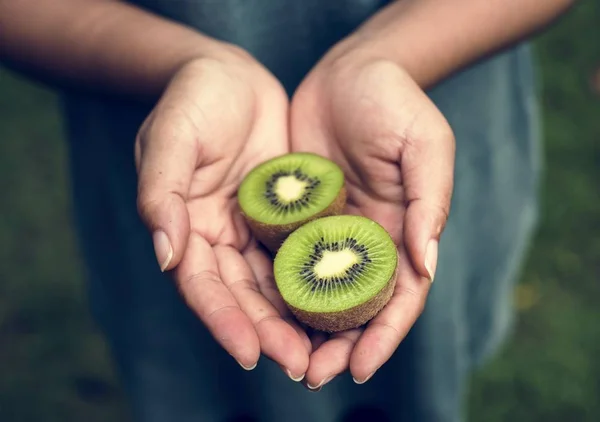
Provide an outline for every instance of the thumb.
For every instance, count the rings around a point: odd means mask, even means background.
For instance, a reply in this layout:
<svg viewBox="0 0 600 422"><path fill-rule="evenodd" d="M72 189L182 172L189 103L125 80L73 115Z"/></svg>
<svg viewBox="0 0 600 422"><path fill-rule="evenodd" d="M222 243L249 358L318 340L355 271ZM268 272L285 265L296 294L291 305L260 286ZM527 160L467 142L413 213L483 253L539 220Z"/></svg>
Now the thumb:
<svg viewBox="0 0 600 422"><path fill-rule="evenodd" d="M136 163L138 171L138 190L137 205L139 214L143 222L151 232L156 256L161 272L175 268L183 257L190 231L190 220L186 204L189 188L199 155L198 146L190 124L180 116L172 116L168 112L159 114L160 117L150 117L148 122L141 129L136 142Z"/></svg>
<svg viewBox="0 0 600 422"><path fill-rule="evenodd" d="M437 264L438 248L439 240L447 222L452 194L455 151L455 140L451 129L440 113L435 113L430 120L419 126L427 129L421 131L417 128L406 132L405 146L401 152L400 165L405 193L408 204L403 227L403 235L404 243L413 265L419 274L433 281Z"/></svg>

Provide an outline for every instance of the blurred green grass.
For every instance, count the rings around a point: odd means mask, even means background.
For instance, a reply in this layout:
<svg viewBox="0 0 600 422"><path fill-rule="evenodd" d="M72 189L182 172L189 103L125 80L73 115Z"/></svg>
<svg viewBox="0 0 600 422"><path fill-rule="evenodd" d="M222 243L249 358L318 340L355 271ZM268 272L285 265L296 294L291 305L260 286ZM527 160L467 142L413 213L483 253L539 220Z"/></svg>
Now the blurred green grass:
<svg viewBox="0 0 600 422"><path fill-rule="evenodd" d="M471 421L555 422L561 421L595 422L600 420L600 325L600 285L597 278L600 273L600 97L591 91L589 77L600 61L600 1L586 0L535 41L542 79L546 169L542 193L542 221L515 296L520 315L512 339L489 365L475 375L467 405ZM107 354L106 346L93 325L87 307L83 270L71 224L67 157L56 99L53 92L0 68L0 191L4 195L0 205L0 421L12 422L127 421L127 414Z"/></svg>
<svg viewBox="0 0 600 422"><path fill-rule="evenodd" d="M87 309L83 268L79 257L71 222L66 148L62 140L61 123L55 96L45 89L0 68L0 190L2 197L0 204L0 422L57 421L125 421L119 393L109 364L105 344L94 328Z"/></svg>

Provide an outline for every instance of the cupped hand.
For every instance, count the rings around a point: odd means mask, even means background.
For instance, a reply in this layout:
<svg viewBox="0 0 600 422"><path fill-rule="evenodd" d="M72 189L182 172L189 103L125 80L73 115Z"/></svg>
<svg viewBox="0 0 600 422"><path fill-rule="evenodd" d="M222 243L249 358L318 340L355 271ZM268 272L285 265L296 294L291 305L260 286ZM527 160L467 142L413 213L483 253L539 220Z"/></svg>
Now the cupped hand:
<svg viewBox="0 0 600 422"><path fill-rule="evenodd" d="M342 167L346 177L348 197L347 212L372 218L386 228L396 243L399 254L399 271L393 296L387 306L364 327L335 334L327 338L321 334L313 338L313 350L305 382L311 388L317 388L349 368L356 383L364 383L389 359L423 311L436 268L438 243L448 216L453 185L454 154L455 148L453 133L447 121L424 92L399 65L373 54L370 49L348 48L335 48L313 70L298 88L291 105L291 142L293 151L310 151L330 158Z"/></svg>
<svg viewBox="0 0 600 422"><path fill-rule="evenodd" d="M244 176L260 162L288 152L288 100L281 86L265 69L245 53L232 50L230 54L221 54L218 58L206 57L189 62L175 75L151 113L141 127L136 141L135 156L139 179L138 208L142 219L152 234L157 258L162 271L171 271L185 301L203 322L218 343L246 369L252 369L256 365L261 353L278 363L293 379L304 376L308 366L310 342L304 331L294 323L276 290L272 275L272 262L253 238L239 211L236 198L237 189Z"/></svg>

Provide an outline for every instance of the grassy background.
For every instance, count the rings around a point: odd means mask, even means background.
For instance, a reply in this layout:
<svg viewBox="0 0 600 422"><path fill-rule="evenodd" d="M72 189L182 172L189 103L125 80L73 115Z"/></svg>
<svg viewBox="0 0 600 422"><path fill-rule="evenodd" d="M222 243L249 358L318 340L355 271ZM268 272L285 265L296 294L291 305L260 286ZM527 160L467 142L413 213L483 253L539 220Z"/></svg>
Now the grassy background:
<svg viewBox="0 0 600 422"><path fill-rule="evenodd" d="M513 337L495 360L475 376L468 404L472 421L550 422L559 421L597 422L600 418L600 333L600 282L600 100L590 87L590 76L600 60L600 1L584 0L553 28L535 40L543 84L546 175L543 190L542 223L515 296L520 318ZM83 270L72 230L65 147L54 93L0 68L0 220L0 421L13 422L126 421L126 414L102 338L95 332L87 308Z"/></svg>

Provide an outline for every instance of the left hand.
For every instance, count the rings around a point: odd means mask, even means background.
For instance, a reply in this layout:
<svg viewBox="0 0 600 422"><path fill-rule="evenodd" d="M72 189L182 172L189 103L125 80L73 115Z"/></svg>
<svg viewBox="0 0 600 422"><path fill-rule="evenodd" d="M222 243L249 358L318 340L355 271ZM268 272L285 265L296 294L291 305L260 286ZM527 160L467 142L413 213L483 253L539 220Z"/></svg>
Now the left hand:
<svg viewBox="0 0 600 422"><path fill-rule="evenodd" d="M373 53L374 49L340 44L320 61L299 87L291 104L291 135L292 151L309 151L328 157L339 164L345 172L348 195L347 213L363 215L376 221L386 228L396 243L399 253L399 272L394 294L387 306L363 328L333 334L326 340L322 334L312 338L314 346L305 380L309 388L317 389L348 368L357 383L364 383L390 358L423 310L436 268L438 243L448 216L453 185L454 155L455 147L453 133L447 121L409 74L400 66Z"/></svg>

